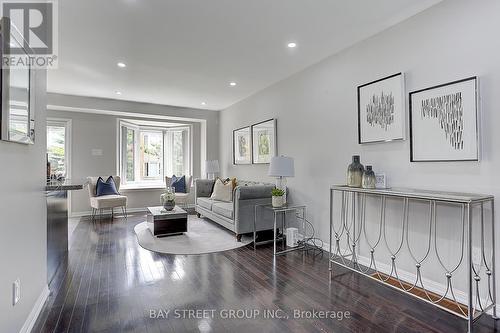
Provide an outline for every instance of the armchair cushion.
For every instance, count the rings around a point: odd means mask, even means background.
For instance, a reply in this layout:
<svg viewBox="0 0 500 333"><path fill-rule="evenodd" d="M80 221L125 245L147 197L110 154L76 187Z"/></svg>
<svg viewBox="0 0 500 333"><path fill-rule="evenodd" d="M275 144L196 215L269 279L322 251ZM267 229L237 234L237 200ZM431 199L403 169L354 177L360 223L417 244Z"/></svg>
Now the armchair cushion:
<svg viewBox="0 0 500 333"><path fill-rule="evenodd" d="M127 205L127 198L126 196L118 195L106 195L104 196L91 197L90 200L90 204L92 208L97 209L104 209L109 208L122 207Z"/></svg>
<svg viewBox="0 0 500 333"><path fill-rule="evenodd" d="M175 199L177 204L183 206L190 206L195 204L194 195L194 191L190 191L189 193L175 193Z"/></svg>
<svg viewBox="0 0 500 333"><path fill-rule="evenodd" d="M118 191L117 191L115 182L113 178L113 176L109 176L105 182L102 177L99 177L96 184L96 196L115 195L119 195Z"/></svg>
<svg viewBox="0 0 500 333"><path fill-rule="evenodd" d="M100 177L87 177L88 191L90 197L95 197L97 192L96 185L97 187L97 182ZM120 183L121 179L120 176L114 174L113 179L115 181L115 185L118 192L120 189Z"/></svg>
<svg viewBox="0 0 500 333"><path fill-rule="evenodd" d="M173 175L171 181L171 185L175 190L176 193L186 193L186 178L185 176L179 177L175 177L177 176Z"/></svg>
<svg viewBox="0 0 500 333"><path fill-rule="evenodd" d="M186 175L182 176L185 177L184 183L185 185L185 191L181 193L190 193L191 191L193 176L184 176ZM180 178L173 176L171 177L165 176L165 182L167 187L172 186L173 186L173 183L174 177L178 179ZM180 193L179 192L176 187L176 193Z"/></svg>

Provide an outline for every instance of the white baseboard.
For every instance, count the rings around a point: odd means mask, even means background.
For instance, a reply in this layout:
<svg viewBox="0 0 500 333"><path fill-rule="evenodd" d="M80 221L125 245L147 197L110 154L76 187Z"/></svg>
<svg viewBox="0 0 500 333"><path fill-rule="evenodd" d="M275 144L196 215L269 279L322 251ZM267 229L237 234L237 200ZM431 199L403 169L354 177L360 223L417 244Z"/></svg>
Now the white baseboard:
<svg viewBox="0 0 500 333"><path fill-rule="evenodd" d="M28 317L19 332L22 333L30 333L33 328L48 297L50 293L49 289L47 285L45 285L41 293L35 303Z"/></svg>
<svg viewBox="0 0 500 333"><path fill-rule="evenodd" d="M446 292L446 285L426 278L422 278L423 283L427 290L441 295ZM416 275L410 272L398 269L398 275L401 280L409 283L413 284L416 278ZM466 292L460 290L454 289L454 293L456 298L458 302L463 304L467 304L468 297ZM391 272L391 266L387 264L380 262L376 261L375 264L379 272L389 275ZM370 258L358 255L358 260L360 264L366 267L370 266ZM323 250L328 253L329 249L329 244L323 242ZM491 315L493 314L493 310L491 309L486 312ZM486 299L481 299L482 304L485 304ZM497 303L496 307L500 310L500 304ZM344 252L345 248L340 250Z"/></svg>
<svg viewBox="0 0 500 333"><path fill-rule="evenodd" d="M72 212L70 216L72 218L84 217L91 216L93 212L89 211L84 211L82 212ZM146 212L146 207L142 207L144 208L127 208L127 213ZM112 213L108 210L104 211L103 212L103 216L110 216L111 214ZM121 210L117 209L119 210L116 210L116 213L119 214L121 213Z"/></svg>
<svg viewBox="0 0 500 333"><path fill-rule="evenodd" d="M91 216L92 212L90 211L85 211L81 212L72 212L69 217L72 218L86 217ZM141 208L127 208L127 213L131 213L146 212L148 208L144 207L139 207ZM104 211L103 212L103 216L110 216L111 214L110 210L108 209ZM188 207L180 206L184 209L194 209L194 205L190 204L186 206ZM122 212L121 211L118 207L115 211L116 214L120 214Z"/></svg>

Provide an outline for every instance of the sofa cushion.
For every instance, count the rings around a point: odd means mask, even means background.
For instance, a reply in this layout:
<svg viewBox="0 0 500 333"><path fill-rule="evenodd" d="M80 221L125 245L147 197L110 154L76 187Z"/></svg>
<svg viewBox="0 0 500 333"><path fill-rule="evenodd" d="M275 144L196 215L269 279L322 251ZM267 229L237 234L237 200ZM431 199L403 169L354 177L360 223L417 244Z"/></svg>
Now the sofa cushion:
<svg viewBox="0 0 500 333"><path fill-rule="evenodd" d="M233 219L233 203L223 202L217 202L217 201L213 203L212 207L212 211L217 214L221 215L229 219Z"/></svg>
<svg viewBox="0 0 500 333"><path fill-rule="evenodd" d="M232 196L235 185L236 180L233 178L232 180L228 178L229 179L223 180L219 178L215 182L211 198L215 200L228 202L232 201Z"/></svg>
<svg viewBox="0 0 500 333"><path fill-rule="evenodd" d="M197 202L198 205L206 209L211 210L212 210L212 205L214 202L214 200L209 198L203 197L199 197L196 202Z"/></svg>
<svg viewBox="0 0 500 333"><path fill-rule="evenodd" d="M192 193L176 193L175 195L176 199L176 203L183 205L190 204L188 205L194 204L194 192Z"/></svg>
<svg viewBox="0 0 500 333"><path fill-rule="evenodd" d="M191 194L187 193L180 193L176 192L175 195L176 199L181 198L181 199L186 198Z"/></svg>

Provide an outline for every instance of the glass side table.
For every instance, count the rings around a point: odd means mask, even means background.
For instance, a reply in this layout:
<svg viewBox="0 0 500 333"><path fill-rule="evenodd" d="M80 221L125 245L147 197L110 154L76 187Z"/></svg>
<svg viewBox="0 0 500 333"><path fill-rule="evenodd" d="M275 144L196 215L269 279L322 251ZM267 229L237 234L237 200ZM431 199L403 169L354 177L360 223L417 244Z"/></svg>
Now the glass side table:
<svg viewBox="0 0 500 333"><path fill-rule="evenodd" d="M253 238L255 251L257 245L269 243L271 241L266 241L256 242L256 234L257 232L256 227L259 210L268 210L272 212L273 216L273 255L275 256L294 251L305 249L307 243L303 242L302 245L288 249L285 249L285 237L286 215L287 212L295 212L296 216L302 221L302 229L304 240L306 229L305 225L306 217L306 206L300 205L288 205L281 207L274 207L270 204L263 204L255 206ZM281 215L281 237L278 237L277 233L278 223L278 216ZM282 249L281 251L277 251L277 240L281 241Z"/></svg>

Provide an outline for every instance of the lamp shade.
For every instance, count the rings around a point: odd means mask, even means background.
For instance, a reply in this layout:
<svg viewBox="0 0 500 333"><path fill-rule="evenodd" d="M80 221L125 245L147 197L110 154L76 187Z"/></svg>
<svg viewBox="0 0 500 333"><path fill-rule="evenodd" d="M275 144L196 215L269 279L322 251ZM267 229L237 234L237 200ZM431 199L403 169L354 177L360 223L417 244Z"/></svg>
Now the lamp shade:
<svg viewBox="0 0 500 333"><path fill-rule="evenodd" d="M218 173L219 171L219 164L218 160L207 160L205 163L205 165L206 173L211 174Z"/></svg>
<svg viewBox="0 0 500 333"><path fill-rule="evenodd" d="M272 157L269 168L268 175L272 177L294 177L294 159L290 157L282 156L276 156Z"/></svg>

